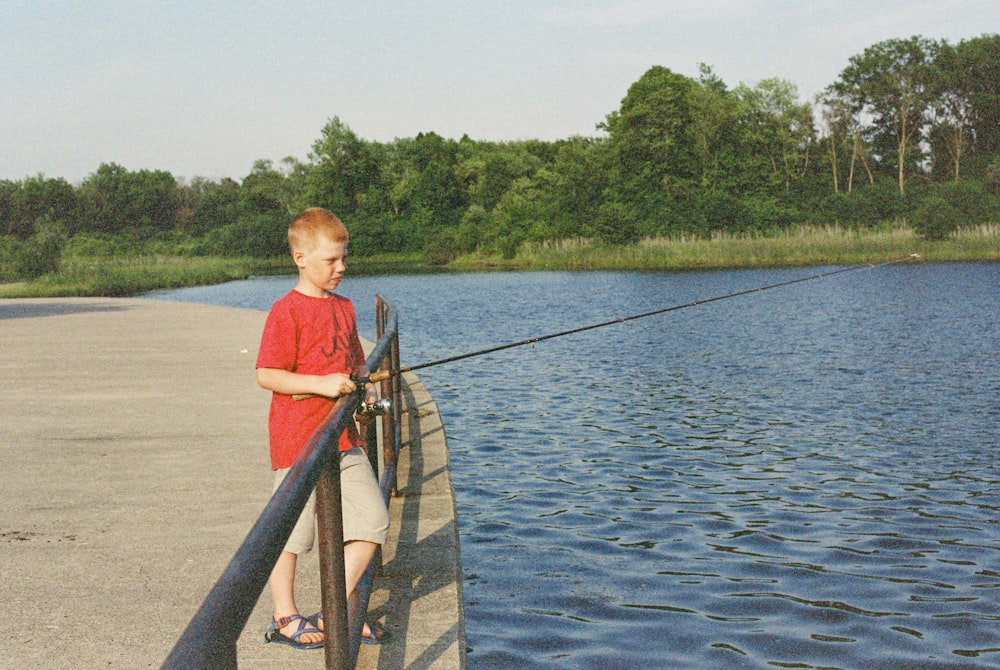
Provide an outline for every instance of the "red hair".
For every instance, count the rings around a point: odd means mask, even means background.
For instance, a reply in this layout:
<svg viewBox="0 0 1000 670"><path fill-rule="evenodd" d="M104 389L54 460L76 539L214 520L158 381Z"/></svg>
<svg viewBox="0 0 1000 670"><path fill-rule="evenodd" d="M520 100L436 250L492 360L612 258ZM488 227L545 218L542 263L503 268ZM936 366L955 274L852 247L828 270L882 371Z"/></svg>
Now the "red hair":
<svg viewBox="0 0 1000 670"><path fill-rule="evenodd" d="M347 243L349 238L346 227L339 218L324 208L314 207L303 211L294 218L289 227L288 234L289 245L293 253L297 250L308 250L315 247L319 240L323 238L339 243Z"/></svg>

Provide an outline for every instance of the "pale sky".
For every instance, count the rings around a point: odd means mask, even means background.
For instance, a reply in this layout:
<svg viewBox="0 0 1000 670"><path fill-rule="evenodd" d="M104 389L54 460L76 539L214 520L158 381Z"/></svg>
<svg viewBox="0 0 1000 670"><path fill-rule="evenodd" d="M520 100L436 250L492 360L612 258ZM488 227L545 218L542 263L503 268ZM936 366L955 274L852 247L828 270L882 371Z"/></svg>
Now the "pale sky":
<svg viewBox="0 0 1000 670"><path fill-rule="evenodd" d="M850 57L881 40L918 36L952 42L1000 31L1000 4L994 0L500 0L291 0L267 2L260 0L4 0L0 24L0 179L18 180L39 174L77 184L105 163L115 162L130 170L162 169L179 178L244 179L258 158L279 162L288 155L304 161L325 124L336 115L363 139L385 142L430 131L455 140L465 134L480 140L563 139L574 135L597 136L596 124L618 108L630 85L654 64L697 78L699 62L709 64L730 88L777 76L795 83L805 101L835 81Z"/></svg>

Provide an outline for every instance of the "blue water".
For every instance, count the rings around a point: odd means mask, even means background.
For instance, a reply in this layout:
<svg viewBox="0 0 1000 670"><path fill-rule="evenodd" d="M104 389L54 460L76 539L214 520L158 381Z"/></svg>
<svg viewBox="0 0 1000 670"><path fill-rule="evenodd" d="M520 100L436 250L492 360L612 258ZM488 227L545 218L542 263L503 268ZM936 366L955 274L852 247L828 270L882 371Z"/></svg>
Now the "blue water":
<svg viewBox="0 0 1000 670"><path fill-rule="evenodd" d="M919 264L865 270L689 308L420 371L445 420L457 494L470 668L998 668L1000 660L1000 264ZM364 336L373 338L373 296L378 292L399 309L403 363L408 365L801 277L819 269L697 273L505 273L348 278L340 290L355 301ZM292 286L287 276L170 292L155 297L264 309Z"/></svg>

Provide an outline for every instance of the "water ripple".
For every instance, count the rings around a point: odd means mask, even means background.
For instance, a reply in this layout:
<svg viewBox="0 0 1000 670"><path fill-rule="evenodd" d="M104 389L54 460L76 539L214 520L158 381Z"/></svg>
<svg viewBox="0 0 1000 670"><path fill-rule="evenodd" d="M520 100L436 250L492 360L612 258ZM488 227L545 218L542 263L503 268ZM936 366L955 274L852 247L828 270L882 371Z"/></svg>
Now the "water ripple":
<svg viewBox="0 0 1000 670"><path fill-rule="evenodd" d="M998 663L997 644L1000 494L995 442L966 420L936 415L955 402L916 394L946 386L946 380L925 375L903 392L904 403L880 397L888 378L895 383L897 364L852 356L849 363L824 363L816 351L838 362L841 354L833 347L810 347L808 358L790 352L784 360L713 352L682 366L674 359L666 375L650 373L642 386L614 387L591 379L567 409L568 397L538 413L520 406L517 420L531 420L519 436L538 440L537 449L514 446L496 434L496 424L464 425L454 456L461 473L480 482L460 494L463 539L489 536L490 559L503 566L488 585L477 580L467 614L478 632L470 635L472 667L624 667L630 656L616 636L644 639L640 663L660 667L870 667L869 659L879 657L878 667L989 667ZM492 387L482 400L491 405L506 394L537 409L545 399L514 392L516 374L508 387ZM496 444L506 460L488 473L473 468ZM551 636L589 635L590 645L558 645ZM779 386L771 378L782 369L790 374ZM810 372L824 367L832 372L821 378ZM502 528L485 521L486 517L507 521ZM465 392L464 402L475 402L480 394ZM560 570L547 569L548 560L559 560Z"/></svg>
<svg viewBox="0 0 1000 670"><path fill-rule="evenodd" d="M681 312L421 372L448 426L461 536L470 669L519 668L1000 668L1000 452L1000 264L898 266ZM684 274L556 273L460 275L350 280L361 323L376 290L401 309L405 365L592 323L801 276L798 270Z"/></svg>

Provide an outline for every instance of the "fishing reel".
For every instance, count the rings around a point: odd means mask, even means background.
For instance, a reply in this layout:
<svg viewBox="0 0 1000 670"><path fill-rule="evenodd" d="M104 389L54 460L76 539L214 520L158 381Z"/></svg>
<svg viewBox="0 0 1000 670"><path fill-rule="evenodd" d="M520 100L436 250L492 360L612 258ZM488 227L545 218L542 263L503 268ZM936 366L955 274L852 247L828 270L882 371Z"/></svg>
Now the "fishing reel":
<svg viewBox="0 0 1000 670"><path fill-rule="evenodd" d="M366 392L366 387L372 380L370 376L362 378L352 376L352 379L355 383L357 387L356 392L360 400L355 414L359 418L370 418L387 414L392 411L392 405L391 400L387 398L383 398L371 403L365 402Z"/></svg>
<svg viewBox="0 0 1000 670"><path fill-rule="evenodd" d="M371 403L364 402L360 403L356 413L357 416L367 418L389 414L392 410L392 404L389 398L384 398Z"/></svg>

